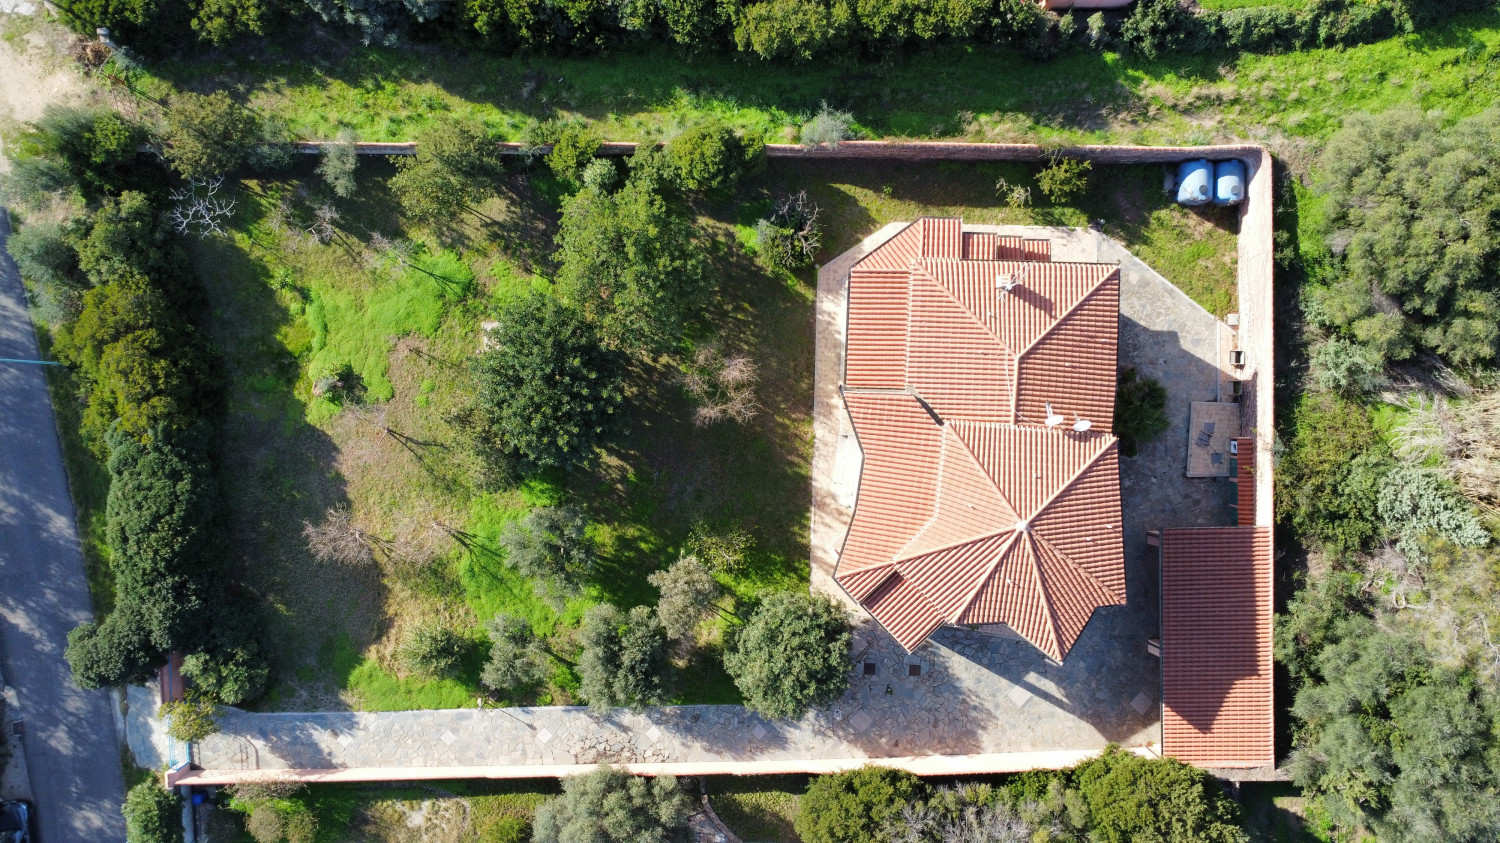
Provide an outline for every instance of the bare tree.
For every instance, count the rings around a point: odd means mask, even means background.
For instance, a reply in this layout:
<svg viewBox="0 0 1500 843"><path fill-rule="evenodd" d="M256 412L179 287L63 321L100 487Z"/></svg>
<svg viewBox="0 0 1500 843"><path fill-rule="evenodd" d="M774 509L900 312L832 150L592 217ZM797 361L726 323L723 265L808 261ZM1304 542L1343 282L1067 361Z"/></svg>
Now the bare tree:
<svg viewBox="0 0 1500 843"><path fill-rule="evenodd" d="M392 239L378 232L371 236L366 260L371 269L401 269L412 265L415 254L415 247L412 242L403 238Z"/></svg>
<svg viewBox="0 0 1500 843"><path fill-rule="evenodd" d="M321 244L326 244L334 238L336 231L334 224L339 218L339 212L330 203L325 203L318 206L314 211L313 220L304 233Z"/></svg>
<svg viewBox="0 0 1500 843"><path fill-rule="evenodd" d="M315 525L310 522L304 522L303 534L310 551L321 561L330 561L353 565L371 564L375 558L375 550L386 546L387 542L363 530L354 524L350 511L346 508L331 508L326 511L323 522Z"/></svg>
<svg viewBox="0 0 1500 843"><path fill-rule="evenodd" d="M714 344L707 344L699 348L681 376L682 383L698 404L694 414L694 423L701 427L729 419L743 424L753 418L759 410L755 397L755 387L758 380L758 372L755 363L746 355L724 355Z"/></svg>
<svg viewBox="0 0 1500 843"><path fill-rule="evenodd" d="M223 176L208 180L193 180L168 194L175 204L168 214L169 222L178 233L183 234L191 232L203 236L226 233L223 227L232 217L238 200L217 196L223 184Z"/></svg>

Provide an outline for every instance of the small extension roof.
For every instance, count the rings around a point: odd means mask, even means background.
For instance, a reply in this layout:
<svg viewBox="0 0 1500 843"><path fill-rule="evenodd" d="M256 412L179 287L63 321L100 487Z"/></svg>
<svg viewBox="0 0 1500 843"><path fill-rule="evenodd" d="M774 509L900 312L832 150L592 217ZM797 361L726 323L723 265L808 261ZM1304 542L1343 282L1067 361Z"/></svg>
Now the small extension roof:
<svg viewBox="0 0 1500 843"><path fill-rule="evenodd" d="M1115 395L1119 275L1116 265L1050 262L1048 242L963 231L960 219L919 219L851 269L844 398L864 455L857 505L835 579L910 651L942 624L1006 624L1056 660L1064 658L1097 606L1125 603L1117 440L1109 432Z"/></svg>

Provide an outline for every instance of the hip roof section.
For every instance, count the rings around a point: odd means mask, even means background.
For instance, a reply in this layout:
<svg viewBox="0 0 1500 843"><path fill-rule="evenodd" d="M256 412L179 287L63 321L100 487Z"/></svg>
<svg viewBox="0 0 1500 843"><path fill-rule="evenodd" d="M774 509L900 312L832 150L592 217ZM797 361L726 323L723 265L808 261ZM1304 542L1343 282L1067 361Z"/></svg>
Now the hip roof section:
<svg viewBox="0 0 1500 843"><path fill-rule="evenodd" d="M1064 658L1097 606L1125 603L1117 440L1110 434L1116 383L1119 277L1117 265L1047 262L1048 243L963 231L960 219L924 219L912 224L854 266L850 276L844 399L864 455L856 511L834 577L910 651L943 623L1005 623L1057 660Z"/></svg>

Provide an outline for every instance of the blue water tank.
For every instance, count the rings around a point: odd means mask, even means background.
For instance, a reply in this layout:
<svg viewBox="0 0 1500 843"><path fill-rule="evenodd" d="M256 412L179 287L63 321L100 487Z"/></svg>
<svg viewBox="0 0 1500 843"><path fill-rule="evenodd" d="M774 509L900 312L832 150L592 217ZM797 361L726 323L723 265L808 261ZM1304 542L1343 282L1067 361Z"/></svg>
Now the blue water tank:
<svg viewBox="0 0 1500 843"><path fill-rule="evenodd" d="M1245 164L1239 160L1228 160L1215 163L1215 179L1214 202L1220 205L1233 205L1243 201L1245 194Z"/></svg>
<svg viewBox="0 0 1500 843"><path fill-rule="evenodd" d="M1181 204L1191 206L1203 205L1211 201L1211 194L1213 175L1213 167L1205 158L1185 162L1179 166L1177 181L1177 201Z"/></svg>

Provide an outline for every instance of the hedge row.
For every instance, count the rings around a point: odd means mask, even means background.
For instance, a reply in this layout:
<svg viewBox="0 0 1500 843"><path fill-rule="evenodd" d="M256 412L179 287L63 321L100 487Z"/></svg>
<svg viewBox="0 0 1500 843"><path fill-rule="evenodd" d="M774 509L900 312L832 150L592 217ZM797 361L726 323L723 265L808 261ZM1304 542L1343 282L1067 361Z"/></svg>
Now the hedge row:
<svg viewBox="0 0 1500 843"><path fill-rule="evenodd" d="M497 50L585 51L650 42L675 45L694 52L736 53L768 60L797 61L818 58L883 58L904 47L955 41L1002 45L1042 59L1072 46L1111 44L1120 15L1053 14L1032 0L600 0L267 0L256 3L228 4L205 0L160 0L148 3L122 3L115 0L77 0L67 4L67 20L81 33L92 35L95 26L109 26L121 42L148 52L175 49L199 40L221 43L249 35L302 38L307 24L316 18L346 28L366 44L394 44L408 39L451 40L465 46ZM1301 12L1273 6L1193 13L1176 0L1140 0L1121 30L1127 45L1150 57L1165 53L1224 50L1275 51L1363 43L1421 27L1450 14L1495 7L1495 0L1315 0Z"/></svg>

